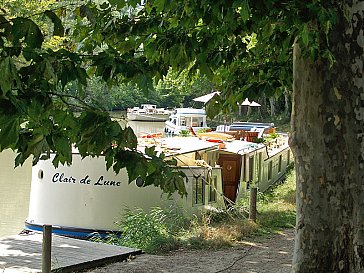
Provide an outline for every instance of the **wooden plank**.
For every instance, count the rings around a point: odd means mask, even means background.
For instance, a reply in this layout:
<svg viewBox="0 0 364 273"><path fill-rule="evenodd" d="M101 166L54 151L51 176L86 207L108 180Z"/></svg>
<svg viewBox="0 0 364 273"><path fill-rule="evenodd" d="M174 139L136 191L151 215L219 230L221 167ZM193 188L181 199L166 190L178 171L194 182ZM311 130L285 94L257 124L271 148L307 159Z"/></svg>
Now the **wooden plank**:
<svg viewBox="0 0 364 273"><path fill-rule="evenodd" d="M71 272L71 271L100 266L100 265L112 262L121 261L132 255L137 255L141 253L141 250L126 247L116 246L76 239L53 235L52 240L52 271L60 270L63 272ZM6 273L19 272L41 272L42 264L42 233L35 233L37 234L17 235L0 238L0 272Z"/></svg>

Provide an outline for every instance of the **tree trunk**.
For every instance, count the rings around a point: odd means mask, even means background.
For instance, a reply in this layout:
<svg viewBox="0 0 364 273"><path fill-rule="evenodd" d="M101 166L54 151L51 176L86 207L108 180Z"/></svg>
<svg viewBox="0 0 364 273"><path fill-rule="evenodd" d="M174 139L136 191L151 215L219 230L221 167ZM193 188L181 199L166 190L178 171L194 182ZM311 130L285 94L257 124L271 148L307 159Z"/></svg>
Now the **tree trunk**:
<svg viewBox="0 0 364 273"><path fill-rule="evenodd" d="M330 40L331 49L337 61L332 67L324 61L312 61L304 57L298 45L294 45L294 73L291 146L295 156L297 183L297 212L295 249L293 263L293 272L307 273L312 272L364 272L364 121L364 95L363 54L364 40L362 27L364 22L363 16L364 2L356 0L356 4L346 10L350 20L345 23L342 15L339 25L334 28Z"/></svg>
<svg viewBox="0 0 364 273"><path fill-rule="evenodd" d="M284 113L286 117L289 117L289 115L291 111L291 105L290 100L291 102L290 98L291 100L290 96L291 97L289 93L289 91L287 87L284 88L284 92L285 106Z"/></svg>
<svg viewBox="0 0 364 273"><path fill-rule="evenodd" d="M261 106L260 108L263 115L264 115L268 114L267 99L265 94L263 93L261 97L261 102L262 100Z"/></svg>
<svg viewBox="0 0 364 273"><path fill-rule="evenodd" d="M249 116L251 115L252 110L250 106L248 106L247 113L246 115Z"/></svg>
<svg viewBox="0 0 364 273"><path fill-rule="evenodd" d="M276 112L275 106L276 102L276 101L275 97L271 97L269 98L270 106L270 116L273 117L275 116Z"/></svg>

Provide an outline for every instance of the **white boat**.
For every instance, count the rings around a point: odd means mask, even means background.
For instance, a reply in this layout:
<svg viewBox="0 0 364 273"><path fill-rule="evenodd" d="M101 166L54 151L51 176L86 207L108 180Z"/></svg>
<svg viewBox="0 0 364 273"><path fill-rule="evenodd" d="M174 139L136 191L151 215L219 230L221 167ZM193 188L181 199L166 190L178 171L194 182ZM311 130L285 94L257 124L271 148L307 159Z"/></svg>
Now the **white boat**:
<svg viewBox="0 0 364 273"><path fill-rule="evenodd" d="M127 119L131 121L158 121L162 122L167 120L171 113L172 112L168 110L163 108L157 108L156 105L150 104L142 104L141 107L137 107L129 108L127 110Z"/></svg>
<svg viewBox="0 0 364 273"><path fill-rule="evenodd" d="M246 131L261 131L267 134L275 132L275 130L274 123L270 123L250 122L242 122L238 121L228 125L221 125L217 126L216 131L222 132L237 131L243 130Z"/></svg>
<svg viewBox="0 0 364 273"><path fill-rule="evenodd" d="M174 112L170 115L169 119L165 123L165 132L169 134L176 135L184 134L182 132L188 132L191 127L193 131L196 132L203 130L211 130L207 125L206 117L207 118L206 113L204 109L186 108L176 108Z"/></svg>
<svg viewBox="0 0 364 273"><path fill-rule="evenodd" d="M122 216L125 209L161 207L179 206L187 215L198 214L202 211L215 208L223 208L227 202L235 202L243 197L248 188L254 183L262 192L284 175L291 158L286 136L282 136L269 146L238 140L232 140L223 142L206 135L202 137L194 137L150 139L139 139L139 148L141 152L145 147L156 145L157 150L165 152L168 158L177 158L178 166L187 176L185 184L188 196L182 198L175 192L170 198L157 187L152 186L142 187L142 181L134 181L129 184L127 172L123 169L117 175L110 170L106 170L103 157L82 159L75 150L73 154L73 162L71 166L66 165L55 168L52 163L53 157L47 160L41 160L32 169L32 176L29 213L25 223L26 229L34 231L41 231L42 225L49 224L53 226L53 232L57 234L81 238L86 238L95 232L104 237L110 231L117 232L118 228L116 223Z"/></svg>
<svg viewBox="0 0 364 273"><path fill-rule="evenodd" d="M219 125L216 127L216 131L219 132L225 133L233 136L238 139L242 138L246 140L251 141L255 138L259 138L261 139L264 134L272 134L276 133L276 128L274 127L274 123L247 122L235 122L230 125Z"/></svg>

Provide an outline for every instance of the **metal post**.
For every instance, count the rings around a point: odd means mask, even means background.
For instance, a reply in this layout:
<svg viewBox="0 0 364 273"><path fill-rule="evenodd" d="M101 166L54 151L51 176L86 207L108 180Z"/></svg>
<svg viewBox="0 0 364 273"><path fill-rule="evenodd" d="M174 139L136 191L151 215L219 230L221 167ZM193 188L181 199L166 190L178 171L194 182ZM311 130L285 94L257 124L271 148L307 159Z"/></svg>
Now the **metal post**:
<svg viewBox="0 0 364 273"><path fill-rule="evenodd" d="M253 187L250 190L250 203L249 216L249 220L256 222L256 217L257 209L256 211L257 194L257 188Z"/></svg>
<svg viewBox="0 0 364 273"><path fill-rule="evenodd" d="M43 225L43 235L42 254L42 273L50 273L51 271L51 253L52 233L52 226L50 225Z"/></svg>

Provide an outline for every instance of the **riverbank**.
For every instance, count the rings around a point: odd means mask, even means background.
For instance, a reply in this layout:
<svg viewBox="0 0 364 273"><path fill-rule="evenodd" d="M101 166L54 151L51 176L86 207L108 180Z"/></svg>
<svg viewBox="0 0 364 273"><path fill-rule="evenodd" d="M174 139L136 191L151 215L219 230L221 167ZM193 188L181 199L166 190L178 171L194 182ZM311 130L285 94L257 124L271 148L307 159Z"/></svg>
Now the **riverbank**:
<svg viewBox="0 0 364 273"><path fill-rule="evenodd" d="M165 255L156 255L144 254L133 257L124 262L115 263L82 272L93 273L105 273L109 272L120 273L157 273L161 272L166 273L189 273L193 272L204 273L216 273L220 272L239 273L290 273L294 246L294 229L284 229L277 233L266 236L256 237L250 240L249 239L231 248L227 248L216 250L210 250L206 249L200 250L180 250L171 252Z"/></svg>
<svg viewBox="0 0 364 273"><path fill-rule="evenodd" d="M136 272L140 273L155 272L179 272L183 273L198 272L205 273L230 272L251 273L255 272L284 273L290 272L294 246L295 202L295 173L293 168L287 175L284 183L278 185L263 195L259 195L257 206L258 210L257 223L239 219L241 215L236 213L211 215L198 225L191 228L183 237L183 242L179 244L179 248L173 248L173 240L157 240L151 245L140 248L152 250L158 255L145 254L128 259L127 261L108 265L87 271L89 273L123 272L127 273ZM246 206L243 202L239 207L243 211ZM167 247L175 250L166 251ZM163 244L156 244L155 242L164 242ZM131 229L130 222L128 228Z"/></svg>

